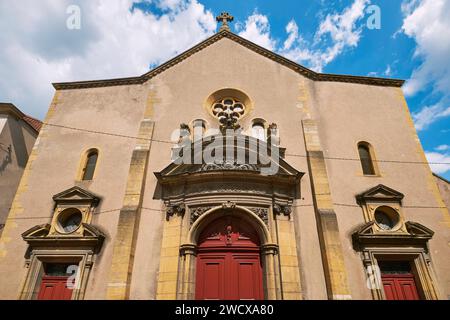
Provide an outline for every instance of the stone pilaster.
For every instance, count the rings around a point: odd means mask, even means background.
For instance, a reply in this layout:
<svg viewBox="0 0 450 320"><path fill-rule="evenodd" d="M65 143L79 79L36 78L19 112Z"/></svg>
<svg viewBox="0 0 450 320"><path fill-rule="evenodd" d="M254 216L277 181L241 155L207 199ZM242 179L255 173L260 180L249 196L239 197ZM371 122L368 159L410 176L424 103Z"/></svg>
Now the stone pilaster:
<svg viewBox="0 0 450 320"><path fill-rule="evenodd" d="M277 231L279 250L281 282L282 294L282 299L289 300L298 300L302 299L300 277L297 252L297 244L295 236L295 230L290 214L282 214L286 211L276 211L275 220Z"/></svg>
<svg viewBox="0 0 450 320"><path fill-rule="evenodd" d="M341 241L340 242L338 222L333 206L324 156L321 147L317 125L314 120L303 120L302 122L310 175L315 208L324 269L328 295L329 299L351 299L347 276L347 271L345 267Z"/></svg>
<svg viewBox="0 0 450 320"><path fill-rule="evenodd" d="M191 279L189 275L190 270L182 270L179 274L180 251L183 215L175 214L168 217L164 223L162 244L161 247L160 263L156 299L159 300L173 300L177 299L177 294L179 277L183 277L185 279L180 281L186 285L193 286L187 279ZM190 263L193 259L193 252L188 251L181 255L181 259L188 259L186 266L190 266Z"/></svg>
<svg viewBox="0 0 450 320"><path fill-rule="evenodd" d="M129 299L131 279L140 217L147 167L154 127L154 122L149 119L152 111L153 100L149 98L145 112L144 119L140 122L139 134L137 143L132 155L125 194L122 208L119 215L119 220L117 228L117 233L114 242L112 261L108 280L107 299L115 300L124 299Z"/></svg>

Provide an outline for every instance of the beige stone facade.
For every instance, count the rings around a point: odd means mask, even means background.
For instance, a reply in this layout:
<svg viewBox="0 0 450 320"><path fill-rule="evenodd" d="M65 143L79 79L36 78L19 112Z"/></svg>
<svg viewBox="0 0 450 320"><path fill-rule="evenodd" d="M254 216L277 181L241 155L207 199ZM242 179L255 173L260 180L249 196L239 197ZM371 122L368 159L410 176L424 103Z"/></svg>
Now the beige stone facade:
<svg viewBox="0 0 450 320"><path fill-rule="evenodd" d="M186 52L144 75L134 78L54 84L56 91L37 144L31 154L0 241L0 299L37 298L43 265L54 261L78 264L79 285L73 293L72 299L195 299L198 250L201 232L216 219L236 217L253 226L259 238L264 299L386 299L377 267L380 261L407 261L411 266L421 299L444 299L450 295L450 217L426 160L403 95L400 80L318 74L272 53L224 29ZM180 127L193 134L195 120L201 120L206 130L219 129L221 124L212 109L214 103L232 96L246 107L236 116L246 143L234 151L250 155L255 122L279 136L279 158L268 156L280 166L276 174L262 175L260 163L250 166L225 162L213 164L172 164L172 154L181 144L173 132ZM58 223L71 208L79 210L82 222L76 232L65 234ZM368 143L376 171L369 175L363 173L358 148L360 142ZM90 150L95 150L98 157L93 178L83 181L80 171ZM391 226L378 222L379 210L395 223Z"/></svg>

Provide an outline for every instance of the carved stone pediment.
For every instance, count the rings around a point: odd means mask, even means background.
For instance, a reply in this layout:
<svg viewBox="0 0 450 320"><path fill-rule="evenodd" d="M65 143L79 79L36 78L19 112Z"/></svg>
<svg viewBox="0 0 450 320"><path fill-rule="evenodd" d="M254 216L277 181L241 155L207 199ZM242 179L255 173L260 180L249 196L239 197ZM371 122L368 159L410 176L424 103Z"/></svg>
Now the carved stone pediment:
<svg viewBox="0 0 450 320"><path fill-rule="evenodd" d="M260 173L271 164L276 164L277 170L272 174L275 176L291 176L299 179L303 174L298 171L291 166L283 159L284 153L284 149L266 142L260 141L252 137L241 135L232 136L236 139L233 146L234 158L228 160L225 156L227 147L224 143L229 143L226 136L218 135L211 138L212 141L198 141L191 143L189 149L191 153L189 157L191 163L184 163L182 155L160 172L154 174L160 179L176 176L197 174L218 171L234 171ZM203 152L212 142L220 144L224 144L223 150L224 158L208 164L204 161ZM236 141L241 138L242 145ZM240 155L245 159L240 159L238 155ZM266 152L260 152L263 148ZM199 158L202 161L194 161Z"/></svg>
<svg viewBox="0 0 450 320"><path fill-rule="evenodd" d="M53 200L54 200L56 204L63 203L89 203L93 206L95 206L100 202L100 197L92 193L77 186L75 186L68 189L53 196Z"/></svg>
<svg viewBox="0 0 450 320"><path fill-rule="evenodd" d="M352 235L353 240L358 244L363 245L369 244L376 245L389 244L402 246L410 244L426 244L432 237L435 232L416 222L409 221L405 223L407 231L407 233L403 232L387 232L381 233L376 231L374 228L375 221L371 221L363 225L359 228Z"/></svg>
<svg viewBox="0 0 450 320"><path fill-rule="evenodd" d="M240 145L236 142L234 146L234 155L245 155L245 160L252 160L257 159L256 163L247 163L241 164L232 159L224 158L222 162L218 161L214 163L205 163L202 152L209 143L200 143L200 147L194 148L191 159L200 159L202 163L179 163L173 162L161 171L154 173L158 180L158 186L155 193L154 198L173 203L175 198L177 203L185 201L188 197L201 196L213 197L218 195L231 194L248 195L254 197L261 197L272 198L279 193L287 202L300 197L300 180L304 173L298 171L290 165L275 152L256 156L254 150L258 150L261 142L255 142L254 138L244 136L245 144ZM277 168L270 174L266 174L267 165ZM267 143L263 143L263 147L267 147ZM223 154L227 154L226 147ZM219 140L219 144L225 142Z"/></svg>
<svg viewBox="0 0 450 320"><path fill-rule="evenodd" d="M416 237L420 237L428 239L431 239L434 234L434 231L433 231L419 223L410 221L409 221L405 223L408 233Z"/></svg>
<svg viewBox="0 0 450 320"><path fill-rule="evenodd" d="M83 234L55 235L50 235L49 233L51 228L50 224L37 225L22 233L22 238L29 244L32 249L47 248L51 247L54 248L65 248L70 247L75 249L80 248L90 248L95 252L99 252L105 238L104 234L101 230L94 226L89 224L83 223Z"/></svg>
<svg viewBox="0 0 450 320"><path fill-rule="evenodd" d="M43 225L38 225L31 228L23 233L22 232L22 236L25 240L25 238L29 239L33 238L35 238L33 239L46 237L49 233L51 225L49 224L41 224Z"/></svg>
<svg viewBox="0 0 450 320"><path fill-rule="evenodd" d="M371 201L385 201L400 202L403 198L405 196L401 193L384 185L380 184L380 185L374 187L360 194L356 195L356 199L357 199L359 203Z"/></svg>

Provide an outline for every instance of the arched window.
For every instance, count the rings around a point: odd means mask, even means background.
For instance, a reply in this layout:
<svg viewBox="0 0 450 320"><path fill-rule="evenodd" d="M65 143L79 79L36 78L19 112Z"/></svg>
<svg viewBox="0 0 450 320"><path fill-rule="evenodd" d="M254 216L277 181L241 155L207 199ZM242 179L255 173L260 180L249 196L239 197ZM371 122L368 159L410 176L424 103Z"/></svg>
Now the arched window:
<svg viewBox="0 0 450 320"><path fill-rule="evenodd" d="M97 162L98 156L98 152L96 149L89 151L86 158L85 164L83 168L82 175L82 180L92 180L93 178Z"/></svg>
<svg viewBox="0 0 450 320"><path fill-rule="evenodd" d="M371 148L369 144L365 142L361 142L359 143L358 144L358 150L361 163L364 176L365 175L375 175L375 167L373 161L371 152Z"/></svg>
<svg viewBox="0 0 450 320"><path fill-rule="evenodd" d="M263 120L257 119L258 120L254 120L252 126L252 135L253 137L263 141L266 141L267 137L266 136L266 129Z"/></svg>

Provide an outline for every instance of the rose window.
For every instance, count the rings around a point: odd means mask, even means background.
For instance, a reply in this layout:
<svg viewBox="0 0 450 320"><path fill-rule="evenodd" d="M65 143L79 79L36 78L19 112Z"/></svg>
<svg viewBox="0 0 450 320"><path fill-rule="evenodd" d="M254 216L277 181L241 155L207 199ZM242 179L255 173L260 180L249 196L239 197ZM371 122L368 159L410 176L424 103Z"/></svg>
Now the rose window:
<svg viewBox="0 0 450 320"><path fill-rule="evenodd" d="M233 98L225 98L215 103L212 108L212 112L214 116L218 119L222 126L227 127L235 127L238 121L245 113L245 105L237 100Z"/></svg>

